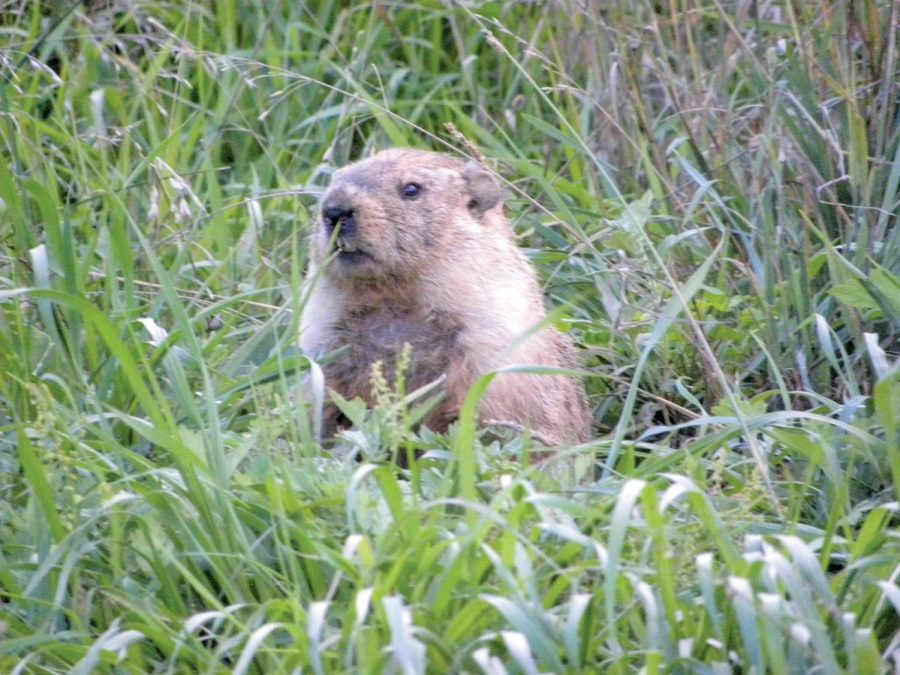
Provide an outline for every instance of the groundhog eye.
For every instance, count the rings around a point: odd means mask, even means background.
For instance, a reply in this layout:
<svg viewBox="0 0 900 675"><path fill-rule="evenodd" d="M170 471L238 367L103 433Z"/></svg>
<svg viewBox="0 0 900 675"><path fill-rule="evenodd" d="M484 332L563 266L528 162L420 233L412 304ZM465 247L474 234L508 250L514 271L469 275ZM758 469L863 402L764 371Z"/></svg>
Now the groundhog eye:
<svg viewBox="0 0 900 675"><path fill-rule="evenodd" d="M402 196L407 199L411 199L415 198L420 194L422 189L421 186L415 183L410 183L405 185L402 189Z"/></svg>

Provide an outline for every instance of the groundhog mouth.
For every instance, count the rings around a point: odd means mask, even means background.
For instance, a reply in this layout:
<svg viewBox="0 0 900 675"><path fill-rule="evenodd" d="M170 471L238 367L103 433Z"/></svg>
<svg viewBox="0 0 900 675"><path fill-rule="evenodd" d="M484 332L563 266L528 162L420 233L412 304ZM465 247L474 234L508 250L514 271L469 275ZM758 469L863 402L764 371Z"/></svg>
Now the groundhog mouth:
<svg viewBox="0 0 900 675"><path fill-rule="evenodd" d="M342 254L350 254L360 252L358 247L353 239L339 234L335 239L333 248Z"/></svg>
<svg viewBox="0 0 900 675"><path fill-rule="evenodd" d="M344 264L351 265L357 265L372 260L372 256L368 253L360 249L354 239L339 236L334 239L332 251L337 254L336 258Z"/></svg>
<svg viewBox="0 0 900 675"><path fill-rule="evenodd" d="M334 220L325 219L326 235L329 235L329 253L337 253L338 258L344 262L353 264L372 257L358 247L357 227L352 215L342 215Z"/></svg>
<svg viewBox="0 0 900 675"><path fill-rule="evenodd" d="M359 250L349 251L336 248L337 254L337 259L346 264L351 265L357 265L369 260L371 260L371 255Z"/></svg>

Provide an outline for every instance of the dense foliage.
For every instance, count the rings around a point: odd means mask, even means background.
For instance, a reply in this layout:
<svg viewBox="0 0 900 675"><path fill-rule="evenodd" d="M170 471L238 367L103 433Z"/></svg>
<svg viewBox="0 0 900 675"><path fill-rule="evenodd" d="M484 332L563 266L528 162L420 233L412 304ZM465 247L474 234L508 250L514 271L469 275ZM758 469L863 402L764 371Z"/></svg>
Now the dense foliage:
<svg viewBox="0 0 900 675"><path fill-rule="evenodd" d="M900 202L900 4L887 0L625 3L573 0L538 2L288 2L89 0L81 2L6 2L0 17L0 672L542 672L873 673L900 669L900 242L897 225ZM300 390L322 394L296 344L308 231L320 192L334 166L394 144L480 156L505 179L509 214L545 285L556 324L578 342L595 417L596 440L535 467L528 438L476 427L470 410L447 436L409 429L418 402L380 384L377 409L347 403L355 427L330 448L315 438L315 405L298 400Z"/></svg>

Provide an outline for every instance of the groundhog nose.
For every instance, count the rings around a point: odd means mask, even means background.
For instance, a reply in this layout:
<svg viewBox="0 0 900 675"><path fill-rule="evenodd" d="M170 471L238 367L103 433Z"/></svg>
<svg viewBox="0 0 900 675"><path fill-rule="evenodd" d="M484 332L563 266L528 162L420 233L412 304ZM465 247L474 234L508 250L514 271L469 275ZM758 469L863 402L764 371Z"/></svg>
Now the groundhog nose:
<svg viewBox="0 0 900 675"><path fill-rule="evenodd" d="M353 210L344 208L339 206L329 206L323 208L322 213L325 224L332 230L341 220L350 218L353 214Z"/></svg>

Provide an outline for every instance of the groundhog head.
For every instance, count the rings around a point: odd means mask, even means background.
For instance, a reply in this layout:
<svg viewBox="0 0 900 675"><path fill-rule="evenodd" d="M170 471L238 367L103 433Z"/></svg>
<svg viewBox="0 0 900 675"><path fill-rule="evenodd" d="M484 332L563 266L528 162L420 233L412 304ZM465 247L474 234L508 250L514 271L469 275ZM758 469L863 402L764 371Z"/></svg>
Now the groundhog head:
<svg viewBox="0 0 900 675"><path fill-rule="evenodd" d="M484 225L485 215L491 209L500 208L502 195L499 185L490 173L475 163L466 163L438 153L410 150L388 150L348 166L336 172L321 202L321 213L313 241L313 256L318 264L335 254L325 273L349 282L357 279L412 276L447 251L454 238L465 237Z"/></svg>

